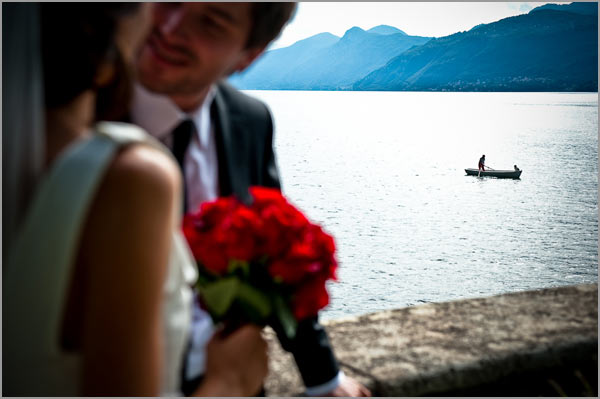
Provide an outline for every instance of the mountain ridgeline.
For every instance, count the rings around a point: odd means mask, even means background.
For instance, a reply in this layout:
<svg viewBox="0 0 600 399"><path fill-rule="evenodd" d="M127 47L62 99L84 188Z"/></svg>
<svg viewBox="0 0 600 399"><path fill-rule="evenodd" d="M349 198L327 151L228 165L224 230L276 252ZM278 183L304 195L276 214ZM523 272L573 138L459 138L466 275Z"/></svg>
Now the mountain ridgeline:
<svg viewBox="0 0 600 399"><path fill-rule="evenodd" d="M371 72L383 67L391 58L401 54L409 48L426 43L430 38L407 35L398 29L387 26L380 26L367 31L354 27L350 29L340 38L329 33L322 33L300 41L288 47L269 51L241 76L232 78L232 83L241 88L310 90L351 90L354 83Z"/></svg>
<svg viewBox="0 0 600 399"><path fill-rule="evenodd" d="M329 33L322 33L296 43L288 47L269 51L243 74L232 76L230 81L240 89L291 90L362 90L385 91L587 91L596 92L598 88L598 3L547 4L536 8L527 14L506 18L490 24L480 24L470 30L439 38L411 36L394 27L382 25L366 31L356 27L349 30L340 38Z"/></svg>

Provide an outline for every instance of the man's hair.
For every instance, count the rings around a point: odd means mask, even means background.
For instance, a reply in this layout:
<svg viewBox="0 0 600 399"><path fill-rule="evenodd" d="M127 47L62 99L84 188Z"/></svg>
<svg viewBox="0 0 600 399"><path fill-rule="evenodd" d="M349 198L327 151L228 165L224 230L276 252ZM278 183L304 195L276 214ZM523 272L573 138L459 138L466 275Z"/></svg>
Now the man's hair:
<svg viewBox="0 0 600 399"><path fill-rule="evenodd" d="M248 40L246 44L246 48L267 46L273 40L277 37L294 12L297 3L293 2L259 2L251 4L252 8L252 25Z"/></svg>

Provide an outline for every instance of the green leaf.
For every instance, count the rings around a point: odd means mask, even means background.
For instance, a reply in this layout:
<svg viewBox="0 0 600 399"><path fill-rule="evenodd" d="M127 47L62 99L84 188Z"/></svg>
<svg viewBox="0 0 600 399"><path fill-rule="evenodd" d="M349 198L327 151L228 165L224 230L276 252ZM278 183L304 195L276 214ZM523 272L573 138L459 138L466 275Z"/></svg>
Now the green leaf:
<svg viewBox="0 0 600 399"><path fill-rule="evenodd" d="M207 307L214 316L221 317L226 313L238 293L240 282L236 277L231 277L227 278L224 278L215 282L200 288L200 291Z"/></svg>
<svg viewBox="0 0 600 399"><path fill-rule="evenodd" d="M248 261L243 260L231 259L228 264L228 273L233 273L237 270L239 270L240 271L242 276L246 277L249 275L250 267Z"/></svg>
<svg viewBox="0 0 600 399"><path fill-rule="evenodd" d="M197 288L200 289L204 286L206 286L213 282L215 280L214 276L206 274L203 270L204 269L200 269L198 273L198 276L196 284Z"/></svg>
<svg viewBox="0 0 600 399"><path fill-rule="evenodd" d="M245 283L241 283L237 292L237 299L246 306L251 307L257 314L260 319L265 319L271 313L272 309L271 302L268 295L260 291L252 286Z"/></svg>
<svg viewBox="0 0 600 399"><path fill-rule="evenodd" d="M293 315L288 305L281 296L276 296L274 299L275 313L281 324L286 335L289 339L293 339L295 336L297 328L297 321Z"/></svg>

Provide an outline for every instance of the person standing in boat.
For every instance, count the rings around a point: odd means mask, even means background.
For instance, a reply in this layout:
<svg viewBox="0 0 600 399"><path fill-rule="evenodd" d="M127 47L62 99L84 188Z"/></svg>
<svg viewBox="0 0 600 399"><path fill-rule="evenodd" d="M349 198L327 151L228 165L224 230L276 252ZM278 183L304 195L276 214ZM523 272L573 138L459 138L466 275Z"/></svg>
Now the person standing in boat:
<svg viewBox="0 0 600 399"><path fill-rule="evenodd" d="M481 155L483 156L479 159L478 168L481 171L485 171L485 155Z"/></svg>

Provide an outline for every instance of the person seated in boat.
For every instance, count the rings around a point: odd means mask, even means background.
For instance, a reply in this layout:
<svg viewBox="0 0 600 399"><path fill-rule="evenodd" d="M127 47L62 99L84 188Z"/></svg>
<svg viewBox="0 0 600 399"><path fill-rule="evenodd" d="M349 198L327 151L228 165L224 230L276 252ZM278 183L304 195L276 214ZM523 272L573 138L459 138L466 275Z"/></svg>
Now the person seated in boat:
<svg viewBox="0 0 600 399"><path fill-rule="evenodd" d="M479 159L478 168L481 171L485 171L485 155L481 155L483 156Z"/></svg>
<svg viewBox="0 0 600 399"><path fill-rule="evenodd" d="M515 163L514 168L515 169L513 170L518 171L520 170Z"/></svg>

